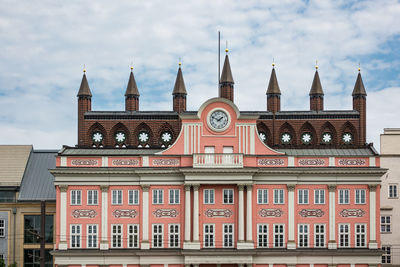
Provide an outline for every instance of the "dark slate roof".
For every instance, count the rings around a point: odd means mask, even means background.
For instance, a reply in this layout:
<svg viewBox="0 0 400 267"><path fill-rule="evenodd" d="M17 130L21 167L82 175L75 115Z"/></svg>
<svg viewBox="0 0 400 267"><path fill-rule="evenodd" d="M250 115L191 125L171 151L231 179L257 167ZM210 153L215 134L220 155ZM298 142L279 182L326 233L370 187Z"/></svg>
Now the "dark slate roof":
<svg viewBox="0 0 400 267"><path fill-rule="evenodd" d="M92 96L88 83L86 76L86 75L84 72L82 79L79 91L77 95L78 96Z"/></svg>
<svg viewBox="0 0 400 267"><path fill-rule="evenodd" d="M277 149L278 151L286 153L287 155L294 156L373 156L377 155L377 152L372 148L362 148L358 149Z"/></svg>
<svg viewBox="0 0 400 267"><path fill-rule="evenodd" d="M366 92L361 75L361 74L359 71L357 78L352 94L352 96L359 95L365 96L367 95Z"/></svg>
<svg viewBox="0 0 400 267"><path fill-rule="evenodd" d="M220 83L234 83L232 74L230 64L228 55L226 55L223 67L222 72L220 79Z"/></svg>
<svg viewBox="0 0 400 267"><path fill-rule="evenodd" d="M96 155L100 156L121 155L126 155L124 156L133 155L152 155L156 153L165 150L163 149L122 149L124 148L118 149L87 149L73 148L65 147L59 154L64 156L85 155Z"/></svg>
<svg viewBox="0 0 400 267"><path fill-rule="evenodd" d="M269 94L280 95L281 93L278 83L276 75L275 68L273 68L271 74L268 87L266 94Z"/></svg>
<svg viewBox="0 0 400 267"><path fill-rule="evenodd" d="M182 72L181 67L179 67L175 83L173 91L172 95L181 94L187 95L187 93L184 81Z"/></svg>
<svg viewBox="0 0 400 267"><path fill-rule="evenodd" d="M316 71L314 77L311 89L309 95L324 95L324 93L321 84L319 76L318 71Z"/></svg>
<svg viewBox="0 0 400 267"><path fill-rule="evenodd" d="M85 113L84 117L85 119L104 120L124 119L153 120L164 120L168 119L173 120L178 120L179 116L177 112L173 111L90 111Z"/></svg>
<svg viewBox="0 0 400 267"><path fill-rule="evenodd" d="M54 178L48 170L56 168L56 160L57 150L34 150L31 155L28 162L23 178L21 185L20 190L18 201L38 201L43 200L56 201L56 193L54 185Z"/></svg>
<svg viewBox="0 0 400 267"><path fill-rule="evenodd" d="M125 96L140 96L138 89L133 73L133 71L131 71L128 83L126 90Z"/></svg>

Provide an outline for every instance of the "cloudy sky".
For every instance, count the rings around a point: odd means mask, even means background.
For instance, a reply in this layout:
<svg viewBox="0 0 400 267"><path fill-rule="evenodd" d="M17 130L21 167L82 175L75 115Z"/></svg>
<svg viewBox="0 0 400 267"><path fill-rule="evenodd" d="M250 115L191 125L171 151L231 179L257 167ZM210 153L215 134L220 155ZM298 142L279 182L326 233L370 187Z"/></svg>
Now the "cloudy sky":
<svg viewBox="0 0 400 267"><path fill-rule="evenodd" d="M63 145L75 145L77 138L77 93L85 64L92 94L92 110L124 110L124 94L132 62L140 93L140 110L172 110L172 91L180 57L188 94L188 110L196 110L209 98L217 96L217 35L220 30L223 44L228 40L230 59L235 85L235 102L241 110L266 110L265 93L273 59L276 64L277 75L282 94L282 110L307 110L309 106L308 94L313 78L315 61L318 60L319 72L325 95L325 110L352 109L352 93L359 63L368 95L367 140L379 148L379 136L385 127L400 127L400 2L394 0L366 1L338 0L299 1L295 0L259 1L254 0L238 1L217 0L211 1L131 1L78 1L30 0L24 1L0 0L0 144L33 144L35 148L59 148Z"/></svg>

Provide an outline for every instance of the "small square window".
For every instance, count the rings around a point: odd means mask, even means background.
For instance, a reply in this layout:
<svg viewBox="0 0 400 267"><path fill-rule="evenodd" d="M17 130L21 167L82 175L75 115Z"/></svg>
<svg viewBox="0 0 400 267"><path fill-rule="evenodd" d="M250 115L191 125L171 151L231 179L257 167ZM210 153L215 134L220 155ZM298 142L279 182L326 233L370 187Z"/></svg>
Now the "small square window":
<svg viewBox="0 0 400 267"><path fill-rule="evenodd" d="M233 204L234 202L234 190L232 189L223 189L223 204Z"/></svg>

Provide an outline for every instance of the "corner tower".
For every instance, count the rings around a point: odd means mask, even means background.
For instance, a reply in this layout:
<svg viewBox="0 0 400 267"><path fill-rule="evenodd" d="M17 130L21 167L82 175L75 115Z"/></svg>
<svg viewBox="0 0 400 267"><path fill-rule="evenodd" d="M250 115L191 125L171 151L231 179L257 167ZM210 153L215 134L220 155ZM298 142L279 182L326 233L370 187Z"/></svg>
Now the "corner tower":
<svg viewBox="0 0 400 267"><path fill-rule="evenodd" d="M353 110L354 110L358 111L360 115L359 132L359 145L364 145L366 142L366 96L367 96L366 92L361 75L360 71L360 67L358 70L358 74L354 88L352 93L353 99Z"/></svg>
<svg viewBox="0 0 400 267"><path fill-rule="evenodd" d="M229 49L226 49L226 54L224 63L219 83L219 97L225 98L230 100L230 101L234 102L234 83L231 70L228 54Z"/></svg>
<svg viewBox="0 0 400 267"><path fill-rule="evenodd" d="M139 96L140 96L135 79L133 73L133 67L131 67L131 70L129 79L125 95L125 110L128 111L138 111L139 109Z"/></svg>
<svg viewBox="0 0 400 267"><path fill-rule="evenodd" d="M310 98L310 110L316 111L320 111L324 109L324 93L321 84L318 72L318 66L316 65L315 67L316 69L311 89L309 94Z"/></svg>
<svg viewBox="0 0 400 267"><path fill-rule="evenodd" d="M183 77L181 66L181 62L179 62L179 67L176 79L175 84L172 95L173 95L173 110L179 113L186 111L186 99L187 93Z"/></svg>
<svg viewBox="0 0 400 267"><path fill-rule="evenodd" d="M86 69L83 70L83 75L79 91L77 95L78 99L78 145L83 145L84 143L84 138L85 134L84 129L84 116L85 112L90 111L91 111L91 98L92 96L86 76Z"/></svg>
<svg viewBox="0 0 400 267"><path fill-rule="evenodd" d="M278 83L275 71L275 64L272 64L273 67L272 70L269 82L268 88L266 93L267 97L267 110L274 113L278 112L281 108L281 104L280 100L281 92Z"/></svg>

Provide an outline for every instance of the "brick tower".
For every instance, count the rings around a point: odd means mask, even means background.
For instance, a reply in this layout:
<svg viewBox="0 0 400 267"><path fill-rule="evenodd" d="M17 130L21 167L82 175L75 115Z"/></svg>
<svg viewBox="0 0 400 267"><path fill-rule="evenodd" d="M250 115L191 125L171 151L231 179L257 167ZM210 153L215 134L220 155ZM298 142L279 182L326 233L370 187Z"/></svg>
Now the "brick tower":
<svg viewBox="0 0 400 267"><path fill-rule="evenodd" d="M92 95L88 83L86 76L86 71L84 68L84 71L79 91L77 95L78 99L78 145L83 145L84 141L85 132L84 129L84 116L85 112L90 111L91 111L91 99Z"/></svg>
<svg viewBox="0 0 400 267"><path fill-rule="evenodd" d="M281 107L280 99L281 93L278 83L275 71L274 64L273 65L268 87L266 94L267 96L267 110L271 112L275 113L280 111Z"/></svg>
<svg viewBox="0 0 400 267"><path fill-rule="evenodd" d="M133 73L133 67L131 67L131 71L126 91L125 96L125 110L128 111L138 111L139 109L139 96L140 96L135 79Z"/></svg>
<svg viewBox="0 0 400 267"><path fill-rule="evenodd" d="M228 49L226 49L226 54L225 59L219 84L219 97L225 98L230 100L234 103L234 83L230 66L228 54Z"/></svg>
<svg viewBox="0 0 400 267"><path fill-rule="evenodd" d="M318 66L316 66L316 69L311 89L309 94L310 98L310 110L315 111L320 111L324 109L324 93L321 85L319 76L318 71Z"/></svg>
<svg viewBox="0 0 400 267"><path fill-rule="evenodd" d="M181 67L181 63L179 63L179 67L175 84L172 95L173 95L173 110L179 113L186 111L186 99L187 93L184 81Z"/></svg>
<svg viewBox="0 0 400 267"><path fill-rule="evenodd" d="M366 92L361 75L360 70L359 68L359 71L352 95L353 97L353 110L357 110L360 114L359 133L358 145L364 145L366 142L366 96L367 96Z"/></svg>

